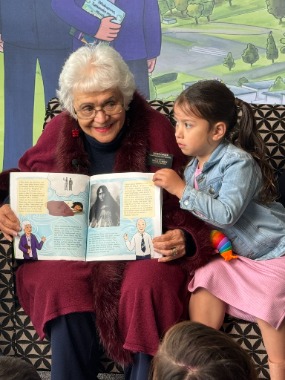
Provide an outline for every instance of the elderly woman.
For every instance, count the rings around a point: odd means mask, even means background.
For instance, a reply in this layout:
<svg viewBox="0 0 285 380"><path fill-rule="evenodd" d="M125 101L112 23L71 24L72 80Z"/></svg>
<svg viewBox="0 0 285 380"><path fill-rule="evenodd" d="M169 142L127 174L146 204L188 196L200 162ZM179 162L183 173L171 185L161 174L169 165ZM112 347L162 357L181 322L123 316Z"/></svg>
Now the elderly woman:
<svg viewBox="0 0 285 380"><path fill-rule="evenodd" d="M152 240L156 251L162 254L163 258L133 262L106 262L40 261L21 264L16 273L17 292L21 304L31 319L40 337L50 338L52 353L51 380L88 380L97 379L99 355L98 351L99 339L108 355L126 367L126 378L146 380L148 373L150 360L157 350L160 338L168 328L177 322L187 318L187 285L193 270L207 262L212 254L208 228L189 213L181 210L176 198L164 193L163 220L164 234ZM60 75L58 95L64 111L49 122L36 145L27 151L19 161L19 171L33 171L95 174L117 172L156 172L154 155L163 154L172 168L177 171L185 164L185 159L178 149L171 124L161 113L152 109L136 91L133 76L119 54L105 43L94 46L85 46L72 53L66 62ZM20 230L19 222L9 205L4 203L0 209L0 229L10 241ZM0 194L8 196L8 172L3 172L0 177Z"/></svg>

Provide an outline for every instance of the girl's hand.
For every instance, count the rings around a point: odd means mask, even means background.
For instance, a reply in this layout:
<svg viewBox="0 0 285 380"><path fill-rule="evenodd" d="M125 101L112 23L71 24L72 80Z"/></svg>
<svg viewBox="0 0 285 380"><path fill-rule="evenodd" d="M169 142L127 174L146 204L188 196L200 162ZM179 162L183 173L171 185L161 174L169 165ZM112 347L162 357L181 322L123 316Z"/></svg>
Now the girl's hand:
<svg viewBox="0 0 285 380"><path fill-rule="evenodd" d="M183 231L179 229L169 230L164 234L160 236L153 239L154 250L159 253L163 255L163 257L158 259L159 262L166 262L174 260L183 257L186 253L185 241L185 237Z"/></svg>
<svg viewBox="0 0 285 380"><path fill-rule="evenodd" d="M13 237L17 236L20 230L21 230L20 223L18 219L8 204L6 204L1 207L0 208L0 230L4 235L4 236L8 241L12 241Z"/></svg>
<svg viewBox="0 0 285 380"><path fill-rule="evenodd" d="M180 199L182 197L186 184L185 182L174 170L165 168L158 170L155 174L154 172L153 180L154 184L165 189L166 190L170 193L176 196Z"/></svg>

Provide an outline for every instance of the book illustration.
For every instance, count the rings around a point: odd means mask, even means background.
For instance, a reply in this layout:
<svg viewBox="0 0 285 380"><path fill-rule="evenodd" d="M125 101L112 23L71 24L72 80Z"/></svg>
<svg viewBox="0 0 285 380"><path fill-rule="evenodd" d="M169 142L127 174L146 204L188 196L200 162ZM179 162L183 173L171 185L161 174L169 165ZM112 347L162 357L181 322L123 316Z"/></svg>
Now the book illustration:
<svg viewBox="0 0 285 380"><path fill-rule="evenodd" d="M139 218L136 223L136 227L137 231L133 234L131 239L129 241L129 236L127 232L123 236L126 246L130 251L134 250L136 255L136 260L148 259L161 256L155 253L152 241L152 237L146 230L147 224L145 219Z"/></svg>
<svg viewBox="0 0 285 380"><path fill-rule="evenodd" d="M11 186L10 190L11 198L11 207L13 208L21 223L25 220L29 220L37 236L46 236L46 241L42 248L38 253L38 259L63 259L80 260L85 253L86 247L86 237L87 229L86 222L88 214L83 210L88 210L89 176L68 175L64 175L60 173L19 173L13 180L14 176L11 176ZM18 238L16 237L14 246L16 258L24 258L18 247Z"/></svg>
<svg viewBox="0 0 285 380"><path fill-rule="evenodd" d="M161 190L152 183L152 173L125 173L89 176L78 174L50 173L11 173L10 186L10 194L11 206L19 219L21 224L25 221L29 221L39 244L37 248L37 258L34 253L34 259L43 260L83 260L87 261L100 260L137 260L136 251L128 249L122 236L126 233L132 236L135 232L138 219L145 219L147 232L153 237L161 235ZM19 244L24 228L14 242L15 257L23 260L23 251L19 248ZM26 242L20 246L28 251L27 245L32 246ZM41 237L45 237L41 243Z"/></svg>
<svg viewBox="0 0 285 380"><path fill-rule="evenodd" d="M105 227L118 226L120 223L120 217L119 194L116 201L106 185L99 185L101 186L92 185L91 190L91 202L92 206L90 208L89 219L90 227ZM113 188L118 186L118 188L113 190L117 190L116 193L118 194L119 184L113 183ZM93 203L92 194L96 193L96 198Z"/></svg>
<svg viewBox="0 0 285 380"><path fill-rule="evenodd" d="M87 247L87 256L92 257L96 251L101 253L96 257L101 260L137 260L135 250L129 250L126 246L125 241L122 237L125 233L132 234L136 232L136 223L138 218L145 218L152 236L158 236L162 234L161 217L161 190L155 186L152 181L153 173L121 173L108 175L105 181L101 181L102 175L94 176L95 182L91 177L90 200L90 211L89 220L89 237ZM97 222L95 210L95 202L100 196L100 188L106 190L102 185L106 187L116 204L112 200L112 212L113 220L111 223L118 225L112 226L100 227L101 223ZM117 215L119 215L119 223L117 223ZM121 252L120 256L114 252Z"/></svg>
<svg viewBox="0 0 285 380"><path fill-rule="evenodd" d="M47 208L50 215L57 216L72 216L74 215L73 211L69 205L64 201L58 200L52 200L47 202Z"/></svg>
<svg viewBox="0 0 285 380"><path fill-rule="evenodd" d="M58 216L72 216L76 213L81 212L83 212L83 206L82 202L76 202L64 200L51 200L47 202L47 208L49 215Z"/></svg>
<svg viewBox="0 0 285 380"><path fill-rule="evenodd" d="M46 239L43 235L40 240L39 242L37 238L32 232L32 226L30 221L26 220L22 222L22 228L24 232L21 237L19 243L19 248L23 253L23 258L26 259L31 259L36 260L38 259L37 250L41 250L43 245L46 240Z"/></svg>
<svg viewBox="0 0 285 380"><path fill-rule="evenodd" d="M78 213L83 212L83 204L80 202L72 202L72 205L70 206L73 212L74 213Z"/></svg>
<svg viewBox="0 0 285 380"><path fill-rule="evenodd" d="M63 176L64 186L64 190L72 190L73 181L71 177L65 176L64 178Z"/></svg>

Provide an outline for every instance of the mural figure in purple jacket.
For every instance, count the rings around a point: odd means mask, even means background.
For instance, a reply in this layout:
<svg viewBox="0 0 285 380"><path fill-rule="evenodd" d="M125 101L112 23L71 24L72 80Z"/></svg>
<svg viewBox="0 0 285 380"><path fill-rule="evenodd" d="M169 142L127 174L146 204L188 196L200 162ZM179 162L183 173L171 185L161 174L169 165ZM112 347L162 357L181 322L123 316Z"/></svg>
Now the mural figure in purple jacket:
<svg viewBox="0 0 285 380"><path fill-rule="evenodd" d="M18 160L26 150L33 146L33 124L36 72L38 63L43 84L44 100L45 104L56 95L59 74L66 59L73 50L73 40L69 33L70 27L58 16L54 12L51 7L51 2L46 0L16 0L10 1L0 0L0 53L3 53L4 64L4 146L3 169L9 169L18 165Z"/></svg>
<svg viewBox="0 0 285 380"><path fill-rule="evenodd" d="M159 8L157 0L100 0L96 1L76 0L52 0L51 3L54 12L67 23L71 26L71 32L74 36L74 50L81 46L87 42L105 41L115 48L121 55L128 65L134 75L137 87L141 94L148 99L150 98L149 87L149 74L154 70L157 58L160 54L161 46L161 28ZM118 23L113 16L99 18L90 13L83 8L85 3L97 3L100 8L108 7L112 8L114 6L125 13L122 23Z"/></svg>
<svg viewBox="0 0 285 380"><path fill-rule="evenodd" d="M25 221L22 223L22 227L25 233L21 236L19 244L19 248L23 253L23 257L24 259L28 259L37 260L38 258L37 254L37 250L41 250L42 247L46 239L45 237L42 237L40 242L39 242L34 234L32 234L32 227L30 222L29 221Z"/></svg>

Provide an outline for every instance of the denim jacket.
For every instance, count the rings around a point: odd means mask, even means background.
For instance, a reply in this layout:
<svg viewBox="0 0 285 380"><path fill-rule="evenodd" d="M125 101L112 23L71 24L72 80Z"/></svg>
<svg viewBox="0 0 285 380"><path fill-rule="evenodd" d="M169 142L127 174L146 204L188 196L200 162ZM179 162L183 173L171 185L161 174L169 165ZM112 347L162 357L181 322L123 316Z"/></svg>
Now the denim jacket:
<svg viewBox="0 0 285 380"><path fill-rule="evenodd" d="M224 233L230 239L235 253L256 260L264 260L279 257L285 255L285 209L280 203L274 202L267 205L258 204L258 195L262 185L261 170L251 155L229 143L221 143L214 151L204 166L202 172L197 178L199 190L194 188L194 175L197 165L197 159L193 158L187 166L184 173L186 185L180 204L181 208L190 211L195 215Z"/></svg>

